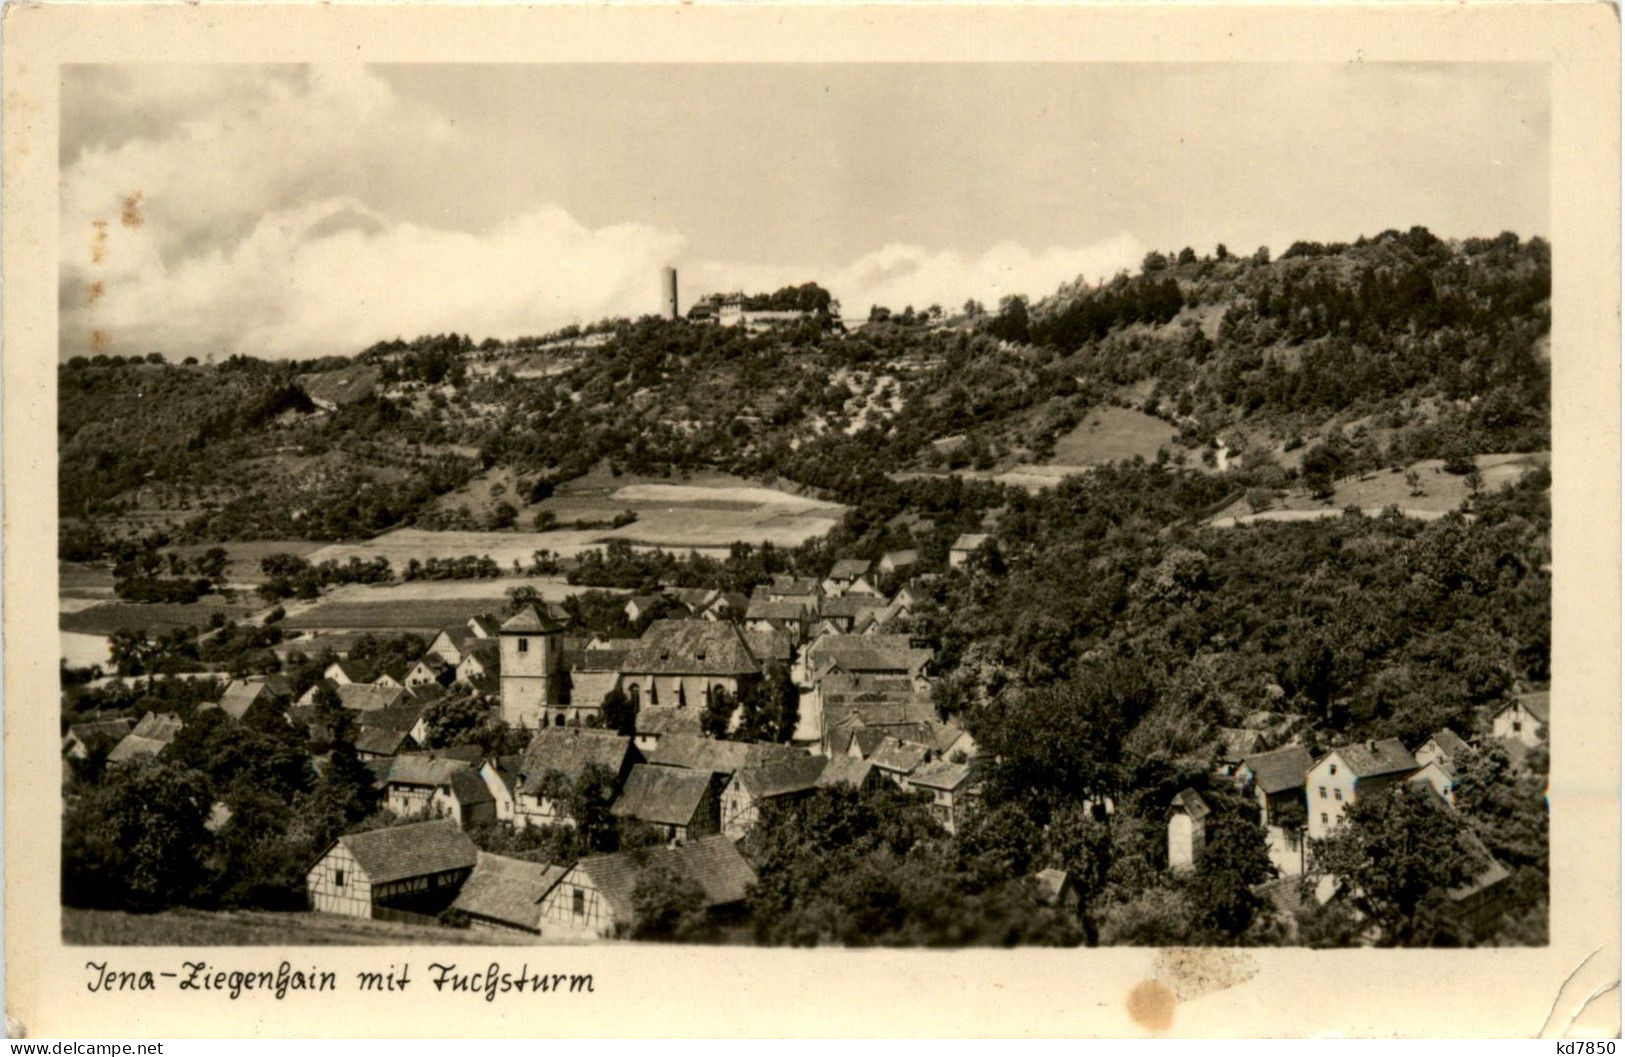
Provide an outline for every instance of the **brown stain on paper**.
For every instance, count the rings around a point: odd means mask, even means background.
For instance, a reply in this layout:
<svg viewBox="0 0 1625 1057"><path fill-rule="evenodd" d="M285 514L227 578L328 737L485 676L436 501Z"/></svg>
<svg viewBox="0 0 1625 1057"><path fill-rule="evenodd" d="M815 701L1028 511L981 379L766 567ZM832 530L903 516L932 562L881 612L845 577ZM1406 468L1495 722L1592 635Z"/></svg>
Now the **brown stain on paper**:
<svg viewBox="0 0 1625 1057"><path fill-rule="evenodd" d="M1130 993L1126 1002L1128 1012L1135 1022L1148 1031L1155 1034L1166 1032L1172 1026L1177 999L1173 992L1156 980L1146 980L1137 985Z"/></svg>
<svg viewBox="0 0 1625 1057"><path fill-rule="evenodd" d="M90 339L90 345L92 352L99 353L105 351L107 347L111 344L111 335L100 329L95 329L91 332Z"/></svg>
<svg viewBox="0 0 1625 1057"><path fill-rule="evenodd" d="M137 190L124 197L121 218L122 226L133 229L141 227L145 221L141 209L144 192Z"/></svg>
<svg viewBox="0 0 1625 1057"><path fill-rule="evenodd" d="M1256 961L1244 951L1224 948L1169 948L1160 952L1154 965L1153 976L1167 987L1178 1000L1185 1001L1238 985L1252 978L1258 971Z"/></svg>
<svg viewBox="0 0 1625 1057"><path fill-rule="evenodd" d="M107 221L98 219L92 222L92 226L95 232L91 242L91 260L93 264L100 264L105 261L107 254L107 245L108 225Z"/></svg>
<svg viewBox="0 0 1625 1057"><path fill-rule="evenodd" d="M85 303L87 307L92 307L105 295L105 289L102 281L98 280L91 283L87 289Z"/></svg>

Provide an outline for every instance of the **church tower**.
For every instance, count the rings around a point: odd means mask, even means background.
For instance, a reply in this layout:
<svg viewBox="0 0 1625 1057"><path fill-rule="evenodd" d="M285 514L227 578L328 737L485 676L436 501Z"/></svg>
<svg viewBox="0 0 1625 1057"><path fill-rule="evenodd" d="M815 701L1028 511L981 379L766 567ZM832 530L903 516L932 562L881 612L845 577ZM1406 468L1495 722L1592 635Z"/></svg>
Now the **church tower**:
<svg viewBox="0 0 1625 1057"><path fill-rule="evenodd" d="M501 664L500 689L502 718L509 726L532 729L549 724L550 709L562 704L563 666L563 624L554 620L535 604L526 606L499 627Z"/></svg>

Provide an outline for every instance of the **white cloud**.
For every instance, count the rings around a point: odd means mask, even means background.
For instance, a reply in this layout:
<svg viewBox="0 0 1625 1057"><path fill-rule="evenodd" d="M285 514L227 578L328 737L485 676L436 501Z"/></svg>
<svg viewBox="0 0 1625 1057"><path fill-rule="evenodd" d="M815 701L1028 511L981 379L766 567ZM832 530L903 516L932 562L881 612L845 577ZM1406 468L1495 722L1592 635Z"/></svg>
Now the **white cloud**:
<svg viewBox="0 0 1625 1057"><path fill-rule="evenodd" d="M972 297L990 304L1011 291L1041 296L1079 275L1102 276L1137 262L1145 249L1128 233L1088 247L1031 249L1007 242L976 256L893 243L842 266L692 260L682 233L642 224L584 225L556 204L541 205L475 232L397 215L377 203L399 196L403 181L429 179L472 149L457 129L424 108L406 105L383 79L361 68L193 71L182 86L110 71L90 72L70 97L78 112L129 110L131 122L84 125L65 152L62 180L61 353L164 351L172 357L238 352L277 357L351 353L379 339L447 331L508 338L613 314L636 315L656 309L660 266L679 262L685 302L708 291L771 289L787 283L819 280L841 299L848 315L863 315L871 304L955 307ZM125 199L138 191L140 223L124 224Z"/></svg>

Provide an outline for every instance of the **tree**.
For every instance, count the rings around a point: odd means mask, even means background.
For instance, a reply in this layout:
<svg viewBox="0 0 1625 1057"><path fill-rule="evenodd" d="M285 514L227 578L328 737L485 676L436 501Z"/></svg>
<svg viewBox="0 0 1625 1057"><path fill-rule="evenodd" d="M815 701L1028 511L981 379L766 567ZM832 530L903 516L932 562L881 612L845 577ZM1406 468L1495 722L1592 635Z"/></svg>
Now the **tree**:
<svg viewBox="0 0 1625 1057"><path fill-rule="evenodd" d="M688 876L669 866L658 865L643 869L635 883L632 895L634 918L631 932L633 939L673 941L690 941L706 938L712 933L705 909L705 895L698 883Z"/></svg>
<svg viewBox="0 0 1625 1057"><path fill-rule="evenodd" d="M637 703L631 699L618 683L604 696L601 705L601 713L604 727L624 736L629 736L635 733L638 710Z"/></svg>
<svg viewBox="0 0 1625 1057"><path fill-rule="evenodd" d="M213 803L207 779L197 772L167 763L149 762L116 768L102 785L69 803L63 822L63 901L69 905L154 909L187 902L198 894L204 881L204 860L212 838L205 826Z"/></svg>
<svg viewBox="0 0 1625 1057"><path fill-rule="evenodd" d="M1386 792L1360 798L1346 808L1343 825L1329 838L1314 842L1313 854L1319 870L1340 880L1352 904L1379 930L1382 946L1424 945L1452 939L1446 911L1449 890L1468 884L1487 864L1462 841L1459 823L1437 794L1425 786L1406 784Z"/></svg>
<svg viewBox="0 0 1625 1057"><path fill-rule="evenodd" d="M700 720L702 732L713 738L722 738L726 737L738 706L734 696L721 686L713 686L707 693L707 699Z"/></svg>
<svg viewBox="0 0 1625 1057"><path fill-rule="evenodd" d="M1253 887L1273 877L1276 871L1270 861L1264 830L1259 824L1235 810L1220 810L1207 819L1204 849L1186 886L1186 891L1199 923L1222 941L1236 942L1247 930L1266 901L1253 893Z"/></svg>

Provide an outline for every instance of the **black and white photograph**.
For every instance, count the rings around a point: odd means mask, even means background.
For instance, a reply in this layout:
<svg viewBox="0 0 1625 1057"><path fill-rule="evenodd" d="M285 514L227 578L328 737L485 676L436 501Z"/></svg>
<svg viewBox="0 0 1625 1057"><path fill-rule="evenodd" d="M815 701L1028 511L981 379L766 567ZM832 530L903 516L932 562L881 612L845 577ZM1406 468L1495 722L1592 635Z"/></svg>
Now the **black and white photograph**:
<svg viewBox="0 0 1625 1057"><path fill-rule="evenodd" d="M1577 438L1554 414L1554 372L1567 370L1555 286L1553 67L1526 61L567 62L155 61L133 54L57 68L54 228L55 318L40 457L53 469L56 626L58 743L30 750L59 815L60 944L141 958L140 949L493 948L500 962L566 965L572 949L647 950L675 968L688 950L1174 951L1543 950L1559 916L1550 833L1562 731L1585 722L1554 663L1554 495L1566 495L1553 434L1618 463L1617 434ZM1128 1006L1146 1032L1168 1030L1179 990L1153 984Z"/></svg>

